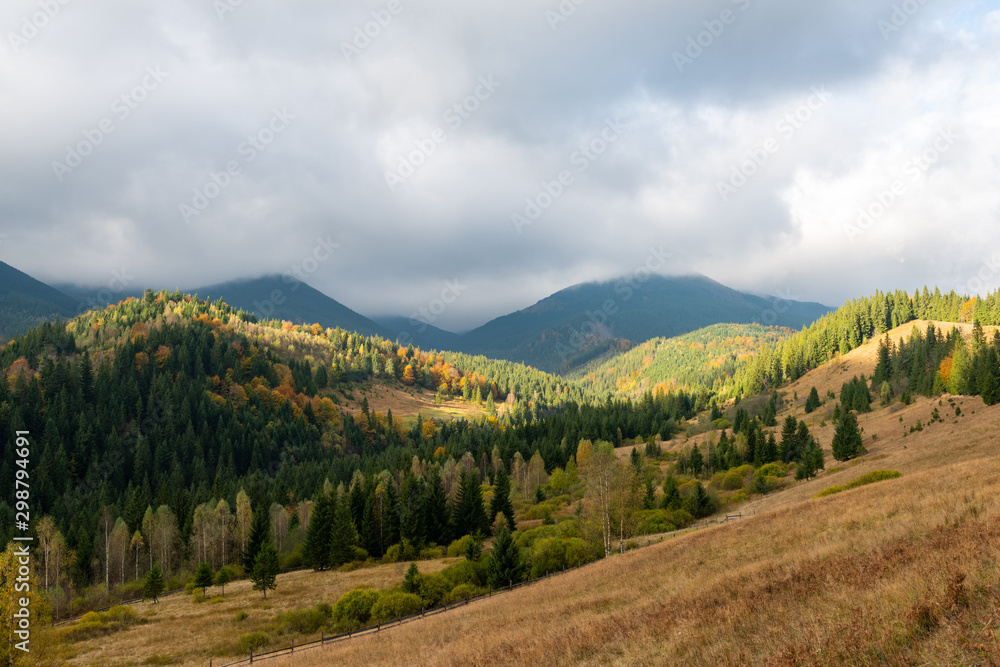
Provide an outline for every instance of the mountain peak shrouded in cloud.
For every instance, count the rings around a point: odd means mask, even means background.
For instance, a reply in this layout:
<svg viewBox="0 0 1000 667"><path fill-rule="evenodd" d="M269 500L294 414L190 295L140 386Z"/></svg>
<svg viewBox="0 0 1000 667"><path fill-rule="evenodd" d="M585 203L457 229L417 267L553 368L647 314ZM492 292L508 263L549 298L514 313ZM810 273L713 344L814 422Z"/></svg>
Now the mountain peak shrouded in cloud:
<svg viewBox="0 0 1000 667"><path fill-rule="evenodd" d="M291 275L350 304L405 316L435 307L433 327L463 331L573 284L636 271L650 247L667 247L672 257L660 273L704 273L738 290L832 303L879 289L980 284L982 294L1000 284L1000 275L979 276L997 230L1000 88L993 71L998 54L998 13L982 3L713 0L702 3L540 3L527 0L471 5L450 0L385 5L227 3L220 14L210 2L67 4L36 26L37 2L16 0L0 7L8 55L0 62L0 93L10 102L0 112L0 256L43 280L105 286L124 268L137 285L171 285L182 275L185 290L257 273ZM466 287L444 310L435 306L450 281Z"/></svg>

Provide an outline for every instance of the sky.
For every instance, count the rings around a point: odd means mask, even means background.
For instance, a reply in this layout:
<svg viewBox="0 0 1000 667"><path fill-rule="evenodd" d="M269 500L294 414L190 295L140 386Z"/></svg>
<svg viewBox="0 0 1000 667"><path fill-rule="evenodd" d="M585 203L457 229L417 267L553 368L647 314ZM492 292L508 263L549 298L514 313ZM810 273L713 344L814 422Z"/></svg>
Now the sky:
<svg viewBox="0 0 1000 667"><path fill-rule="evenodd" d="M431 325L466 330L576 283L631 275L650 267L663 274L701 273L736 289L834 305L876 291L931 286L983 294L1000 286L1000 4L907 0L708 0L695 3L646 0L419 0L318 1L180 0L159 3L4 0L0 19L0 259L49 283L74 283L113 290L184 289L267 274L290 274L367 316L410 315L438 303Z"/></svg>

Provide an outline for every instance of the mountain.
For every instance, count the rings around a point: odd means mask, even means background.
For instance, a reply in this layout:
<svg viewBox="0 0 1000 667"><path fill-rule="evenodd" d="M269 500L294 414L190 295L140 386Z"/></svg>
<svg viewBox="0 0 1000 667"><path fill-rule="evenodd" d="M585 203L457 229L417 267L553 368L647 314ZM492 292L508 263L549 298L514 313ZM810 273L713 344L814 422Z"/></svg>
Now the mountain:
<svg viewBox="0 0 1000 667"><path fill-rule="evenodd" d="M456 349L461 339L460 335L431 325L404 317L384 316L373 319L391 334L390 338L404 344L412 343L417 346L425 349L448 350Z"/></svg>
<svg viewBox="0 0 1000 667"><path fill-rule="evenodd" d="M22 334L41 322L58 318L68 318L77 314L77 302L71 297L48 285L37 280L5 263L0 262L0 341Z"/></svg>
<svg viewBox="0 0 1000 667"><path fill-rule="evenodd" d="M395 334L369 319L304 283L296 280L290 281L279 275L272 275L254 279L233 281L199 288L190 291L204 298L221 299L232 307L250 312L259 319L278 320L287 320L297 324L317 323L324 327L334 328L338 327L350 331L393 339Z"/></svg>
<svg viewBox="0 0 1000 667"><path fill-rule="evenodd" d="M756 323L800 329L833 309L821 304L766 298L733 290L701 275L667 277L654 275L643 281L624 279L580 284L560 291L523 310L493 320L463 336L459 344L464 351L526 363L547 371L564 373L610 351L625 351L634 344L658 337L670 338L718 323Z"/></svg>

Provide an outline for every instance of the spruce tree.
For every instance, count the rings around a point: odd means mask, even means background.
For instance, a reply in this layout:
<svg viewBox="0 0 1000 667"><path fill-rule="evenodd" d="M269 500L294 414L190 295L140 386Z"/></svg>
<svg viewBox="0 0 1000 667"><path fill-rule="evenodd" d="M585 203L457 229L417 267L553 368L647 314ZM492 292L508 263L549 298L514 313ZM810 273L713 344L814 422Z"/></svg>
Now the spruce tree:
<svg viewBox="0 0 1000 667"><path fill-rule="evenodd" d="M805 404L805 412L808 414L818 408L821 404L817 389L814 385L811 389Z"/></svg>
<svg viewBox="0 0 1000 667"><path fill-rule="evenodd" d="M266 512L263 508L259 508L253 515L249 537L246 549L242 557L242 564L245 572L249 574L252 570L258 554L263 544L271 541L270 528L270 522Z"/></svg>
<svg viewBox="0 0 1000 667"><path fill-rule="evenodd" d="M524 574L524 569L518 550L510 532L505 525L501 524L498 530L489 559L487 566L487 582L491 588L501 588L522 581Z"/></svg>
<svg viewBox="0 0 1000 667"><path fill-rule="evenodd" d="M214 579L211 567L208 562L202 562L196 570L194 583L195 587L201 587L203 590L203 600L207 594L207 588L213 584Z"/></svg>
<svg viewBox="0 0 1000 667"><path fill-rule="evenodd" d="M495 475L494 484L494 495L490 510L489 521L490 526L494 525L497 514L501 514L505 517L507 524L509 530L514 530L515 526L514 511L510 497L511 491L510 478L505 468L502 465Z"/></svg>
<svg viewBox="0 0 1000 667"><path fill-rule="evenodd" d="M271 539L267 539L261 547L256 557L255 562L250 574L250 579L253 584L253 589L262 591L266 600L266 591L276 589L276 579L279 569L278 554Z"/></svg>
<svg viewBox="0 0 1000 667"><path fill-rule="evenodd" d="M485 535L489 533L489 525L484 506L481 487L474 473L462 473L459 491L455 503L455 509L453 513L455 528L455 536L460 537L466 535L472 535L478 532Z"/></svg>
<svg viewBox="0 0 1000 667"><path fill-rule="evenodd" d="M158 603L158 596L163 593L165 586L163 574L158 565L154 565L152 569L148 572L143 584L143 598L151 598L154 604Z"/></svg>
<svg viewBox="0 0 1000 667"><path fill-rule="evenodd" d="M689 458L688 465L696 477L700 474L704 465L704 459L697 444L692 447Z"/></svg>
<svg viewBox="0 0 1000 667"><path fill-rule="evenodd" d="M796 435L797 421L794 416L790 415L784 419L781 435L779 450L779 455L782 461L788 463L795 459L796 453L798 449L798 443Z"/></svg>
<svg viewBox="0 0 1000 667"><path fill-rule="evenodd" d="M661 507L668 510L679 509L682 505L678 486L676 480L673 475L668 473L664 480L662 487L664 494L663 498L661 502Z"/></svg>
<svg viewBox="0 0 1000 667"><path fill-rule="evenodd" d="M357 542L357 534L353 523L349 497L346 495L335 503L334 517L332 525L330 559L331 566L338 566L352 561L355 557L354 549Z"/></svg>
<svg viewBox="0 0 1000 667"><path fill-rule="evenodd" d="M214 581L214 585L219 586L222 592L222 596L224 597L224 587L232 581L232 573L228 566L223 566L216 575Z"/></svg>
<svg viewBox="0 0 1000 667"><path fill-rule="evenodd" d="M416 594L419 590L419 570L417 564L415 563L411 563L404 577L404 580L401 588L404 593Z"/></svg>
<svg viewBox="0 0 1000 667"><path fill-rule="evenodd" d="M858 455L863 450L862 438L855 415L851 412L844 410L836 427L832 443L833 457L839 461L845 461Z"/></svg>
<svg viewBox="0 0 1000 667"><path fill-rule="evenodd" d="M314 504L310 518L303 549L303 563L317 571L326 569L330 567L331 541L334 513L334 502L329 493L321 491Z"/></svg>
<svg viewBox="0 0 1000 667"><path fill-rule="evenodd" d="M448 506L448 498L439 471L435 468L430 473L425 482L426 499L423 506L425 515L424 522L428 540L439 545L446 545L450 540L450 514Z"/></svg>

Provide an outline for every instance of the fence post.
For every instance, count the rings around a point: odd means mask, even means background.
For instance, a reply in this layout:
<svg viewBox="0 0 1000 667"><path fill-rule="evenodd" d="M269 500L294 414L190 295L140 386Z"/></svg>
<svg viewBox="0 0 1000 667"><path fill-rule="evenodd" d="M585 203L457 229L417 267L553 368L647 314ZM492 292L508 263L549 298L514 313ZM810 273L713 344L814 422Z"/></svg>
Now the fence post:
<svg viewBox="0 0 1000 667"><path fill-rule="evenodd" d="M325 643L324 632L325 631L321 630L321 645L323 645Z"/></svg>
<svg viewBox="0 0 1000 667"><path fill-rule="evenodd" d="M253 662L253 649L251 649L250 652L250 663L252 666Z"/></svg>
<svg viewBox="0 0 1000 667"><path fill-rule="evenodd" d="M294 653L294 639L292 639L291 642L291 649L290 653Z"/></svg>

